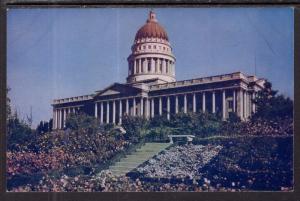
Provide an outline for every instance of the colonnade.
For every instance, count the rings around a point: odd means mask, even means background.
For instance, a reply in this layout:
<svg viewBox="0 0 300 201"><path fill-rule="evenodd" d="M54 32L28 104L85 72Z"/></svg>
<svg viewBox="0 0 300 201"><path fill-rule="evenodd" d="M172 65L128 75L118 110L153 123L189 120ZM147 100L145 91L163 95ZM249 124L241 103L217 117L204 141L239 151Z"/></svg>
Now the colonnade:
<svg viewBox="0 0 300 201"><path fill-rule="evenodd" d="M143 96L130 97L106 100L100 100L94 103L94 114L96 118L98 118L100 123L107 123L122 124L122 119L125 114L132 116L142 116L146 118L153 118L158 115L166 115L167 119L170 119L170 114L175 114L181 111L185 113L190 112L209 112L214 113L219 112L224 120L228 118L230 112L236 113L243 120L247 120L256 109L253 100L255 97L255 93L247 91L243 89L222 89L220 90L201 91L152 96L151 97ZM61 129L65 127L65 121L68 114L72 113L76 113L81 109L78 106L74 107L55 108L53 115L53 129Z"/></svg>
<svg viewBox="0 0 300 201"><path fill-rule="evenodd" d="M160 58L151 57L147 57L145 58L136 58L130 62L129 66L130 70L129 71L129 75L134 74L149 74L153 73L157 74L165 74L175 76L175 68L174 61L168 60L170 59Z"/></svg>
<svg viewBox="0 0 300 201"><path fill-rule="evenodd" d="M128 98L99 101L95 103L95 117L100 119L100 123L115 123L122 124L122 117L126 114L130 116L142 116L146 118L152 118L158 115L166 115L169 120L170 118L170 114L177 113L181 110L185 113L190 112L208 111L213 113L217 113L216 98L216 92L221 93L221 106L219 110L224 120L228 118L230 112L234 112L243 120L248 119L255 110L255 105L252 100L254 98L254 94L244 90L240 90L224 89L224 90L200 92L183 93L179 94L163 95L148 97L132 97ZM183 103L179 104L179 99L183 99ZM212 99L208 100L208 95L210 95ZM212 108L207 108L210 104ZM208 104L208 101L212 102Z"/></svg>
<svg viewBox="0 0 300 201"><path fill-rule="evenodd" d="M74 114L79 112L80 110L80 106L70 106L72 107L55 108L53 111L53 129L61 129L65 127L65 126L67 115L72 113Z"/></svg>

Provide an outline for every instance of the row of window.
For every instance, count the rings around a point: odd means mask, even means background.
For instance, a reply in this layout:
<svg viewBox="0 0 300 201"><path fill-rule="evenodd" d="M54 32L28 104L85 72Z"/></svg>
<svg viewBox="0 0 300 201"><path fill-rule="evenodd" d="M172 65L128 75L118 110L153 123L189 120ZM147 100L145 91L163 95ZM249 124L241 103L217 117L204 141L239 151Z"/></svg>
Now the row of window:
<svg viewBox="0 0 300 201"><path fill-rule="evenodd" d="M143 50L141 49L145 50L147 46L148 46L148 49L153 49L151 48L156 49L160 49L158 50L164 49L162 50L166 51L164 50L169 51L169 50L168 46L167 48L164 46L162 46L158 45L160 46L154 45L142 45L143 46L138 46L138 50Z"/></svg>

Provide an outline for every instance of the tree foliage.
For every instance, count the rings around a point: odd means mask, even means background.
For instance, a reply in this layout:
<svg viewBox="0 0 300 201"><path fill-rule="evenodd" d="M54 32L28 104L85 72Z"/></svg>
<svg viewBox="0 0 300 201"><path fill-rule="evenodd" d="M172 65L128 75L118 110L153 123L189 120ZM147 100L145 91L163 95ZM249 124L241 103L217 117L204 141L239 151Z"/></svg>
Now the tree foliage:
<svg viewBox="0 0 300 201"><path fill-rule="evenodd" d="M68 129L68 128L72 130L86 131L86 130L90 133L95 133L97 130L99 122L92 116L90 116L84 113L76 114L72 114L74 113L67 115L66 124L66 129Z"/></svg>
<svg viewBox="0 0 300 201"><path fill-rule="evenodd" d="M18 114L16 111L12 114L10 97L9 99L8 93L11 89L7 89L7 99L6 104L7 112L6 116L7 124L7 146L8 150L13 150L17 149L18 145L23 145L27 143L29 141L34 139L35 137L33 133L29 123L24 120L20 119Z"/></svg>
<svg viewBox="0 0 300 201"><path fill-rule="evenodd" d="M130 141L134 143L136 143L143 138L149 133L149 122L147 119L137 116L129 116L125 115L122 121L122 125L126 131L125 138Z"/></svg>
<svg viewBox="0 0 300 201"><path fill-rule="evenodd" d="M253 116L254 119L260 118L272 120L272 119L293 118L293 101L289 98L282 95L278 95L278 91L272 89L272 85L270 82L266 81L264 85L264 89L258 92L258 96L255 98L254 103L256 104L257 110L257 111Z"/></svg>
<svg viewBox="0 0 300 201"><path fill-rule="evenodd" d="M16 149L17 145L23 145L30 141L31 139L32 141L35 137L31 129L27 123L23 120L20 120L16 112L13 116L8 119L7 126L7 147L9 150L13 150Z"/></svg>
<svg viewBox="0 0 300 201"><path fill-rule="evenodd" d="M40 135L43 134L44 134L48 132L52 131L52 125L53 119L50 119L49 122L45 121L40 121L40 123L37 127L36 129L36 133Z"/></svg>
<svg viewBox="0 0 300 201"><path fill-rule="evenodd" d="M8 95L8 94L10 90L10 88L7 88L6 95L7 93L6 100L6 120L8 121L12 116L11 105L11 101Z"/></svg>

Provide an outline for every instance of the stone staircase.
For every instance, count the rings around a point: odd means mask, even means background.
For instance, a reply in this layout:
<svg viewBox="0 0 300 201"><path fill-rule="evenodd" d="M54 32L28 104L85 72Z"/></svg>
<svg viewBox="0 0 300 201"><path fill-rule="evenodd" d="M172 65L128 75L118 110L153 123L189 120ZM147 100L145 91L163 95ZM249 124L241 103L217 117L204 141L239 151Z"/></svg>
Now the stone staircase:
<svg viewBox="0 0 300 201"><path fill-rule="evenodd" d="M128 155L127 155L118 162L117 162L113 165L109 167L109 169L112 173L112 174L117 176L124 175L137 167L141 164L148 160L165 149L171 145L172 144L166 143L147 143L138 149L134 152Z"/></svg>

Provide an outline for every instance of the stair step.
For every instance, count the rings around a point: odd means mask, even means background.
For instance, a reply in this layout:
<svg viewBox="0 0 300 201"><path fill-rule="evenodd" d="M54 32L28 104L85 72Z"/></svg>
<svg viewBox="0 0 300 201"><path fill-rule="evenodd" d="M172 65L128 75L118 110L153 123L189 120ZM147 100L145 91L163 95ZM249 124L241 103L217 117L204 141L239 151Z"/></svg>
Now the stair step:
<svg viewBox="0 0 300 201"><path fill-rule="evenodd" d="M131 154L127 155L118 162L108 168L114 175L124 175L129 172L136 168L140 165L153 157L171 145L167 143L147 143L141 147Z"/></svg>

